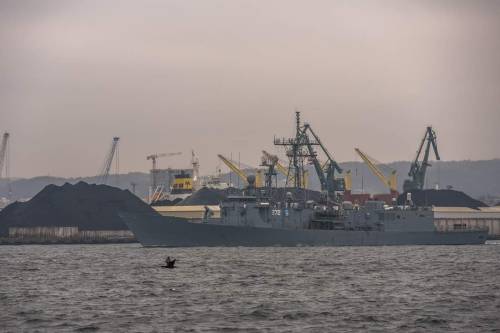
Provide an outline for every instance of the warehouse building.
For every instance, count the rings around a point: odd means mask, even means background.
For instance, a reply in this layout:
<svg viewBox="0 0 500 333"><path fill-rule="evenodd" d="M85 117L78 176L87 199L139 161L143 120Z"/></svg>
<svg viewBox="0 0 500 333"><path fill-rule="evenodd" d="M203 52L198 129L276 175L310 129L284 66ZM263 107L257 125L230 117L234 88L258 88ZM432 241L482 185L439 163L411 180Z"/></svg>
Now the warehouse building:
<svg viewBox="0 0 500 333"><path fill-rule="evenodd" d="M434 207L433 209L435 216L435 224L439 231L449 231L462 229L485 228L489 228L489 238L494 239L500 239L500 207L481 207L474 209L475 208L459 207Z"/></svg>
<svg viewBox="0 0 500 333"><path fill-rule="evenodd" d="M200 219L204 218L207 208L209 211L210 218L220 218L220 205L193 205L191 206L157 206L151 207L157 212L163 216L169 216L185 218L192 219Z"/></svg>

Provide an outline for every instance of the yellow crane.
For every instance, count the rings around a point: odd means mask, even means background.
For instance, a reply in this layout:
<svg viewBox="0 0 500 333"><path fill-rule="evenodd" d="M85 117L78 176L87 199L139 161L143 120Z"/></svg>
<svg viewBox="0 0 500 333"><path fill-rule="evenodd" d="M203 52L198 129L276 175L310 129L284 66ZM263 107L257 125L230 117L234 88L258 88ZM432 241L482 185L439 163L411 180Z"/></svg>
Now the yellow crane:
<svg viewBox="0 0 500 333"><path fill-rule="evenodd" d="M247 174L242 170L233 162L220 154L218 154L219 159L233 172L242 180L245 185L248 185L247 176ZM256 169L256 173L255 175L256 179L256 183L255 186L258 187L262 187L263 183L263 179L262 170Z"/></svg>
<svg viewBox="0 0 500 333"><path fill-rule="evenodd" d="M277 161L275 165L276 169L283 175L287 178L286 183L289 184L294 184L294 180L295 178L294 176L289 174L289 170L284 165L279 162L279 158L275 155L269 153L263 150L262 152L265 157L271 160L275 160ZM303 188L307 188L308 184L308 171L304 169L303 178L302 176L303 181L302 186Z"/></svg>
<svg viewBox="0 0 500 333"><path fill-rule="evenodd" d="M345 190L351 192L352 190L352 174L351 170L347 170L345 173L344 178L345 186Z"/></svg>
<svg viewBox="0 0 500 333"><path fill-rule="evenodd" d="M390 189L391 193L397 193L397 177L396 170L390 169L390 174L387 178L377 165L382 165L378 162L356 147L355 150L367 165L371 171L386 187Z"/></svg>

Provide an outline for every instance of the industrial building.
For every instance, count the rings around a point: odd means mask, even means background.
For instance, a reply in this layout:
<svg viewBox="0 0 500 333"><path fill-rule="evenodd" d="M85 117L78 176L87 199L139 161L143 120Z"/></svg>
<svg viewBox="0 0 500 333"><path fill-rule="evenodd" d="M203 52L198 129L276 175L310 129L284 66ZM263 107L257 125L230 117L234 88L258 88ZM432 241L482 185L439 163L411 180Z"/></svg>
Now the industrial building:
<svg viewBox="0 0 500 333"><path fill-rule="evenodd" d="M42 226L38 227L8 227L8 237L0 237L0 244L37 244L60 243L121 243L136 242L134 234L129 230L81 230L75 226L70 227L48 226Z"/></svg>
<svg viewBox="0 0 500 333"><path fill-rule="evenodd" d="M480 207L475 209L464 207L434 207L433 209L435 216L435 225L439 231L443 231L478 228L489 228L489 238L494 239L500 239L500 207L496 207Z"/></svg>
<svg viewBox="0 0 500 333"><path fill-rule="evenodd" d="M210 218L220 218L220 205L193 205L191 206L157 206L151 207L155 210L162 216L169 216L185 218L194 219L201 219L205 216L206 208L210 209Z"/></svg>

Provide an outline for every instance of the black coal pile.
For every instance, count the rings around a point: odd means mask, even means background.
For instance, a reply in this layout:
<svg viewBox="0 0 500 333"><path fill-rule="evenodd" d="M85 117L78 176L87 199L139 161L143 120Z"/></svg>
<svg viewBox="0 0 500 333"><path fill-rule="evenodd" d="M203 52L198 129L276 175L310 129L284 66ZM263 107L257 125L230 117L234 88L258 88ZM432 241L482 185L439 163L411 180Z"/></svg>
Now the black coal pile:
<svg viewBox="0 0 500 333"><path fill-rule="evenodd" d="M0 212L0 235L7 236L9 227L66 226L76 226L81 230L127 230L127 227L118 215L119 211L139 213L156 213L151 207L127 190L123 190L105 185L92 185L84 182L80 182L74 185L67 183L62 186L49 185L27 202L16 202L8 206Z"/></svg>
<svg viewBox="0 0 500 333"><path fill-rule="evenodd" d="M429 189L427 190L415 190L411 191L411 198L414 204L418 206L427 206L450 207L467 207L471 208L486 207L488 206L482 202L472 198L461 191L449 190L437 190ZM399 196L397 201L399 205L405 204L407 196L407 191Z"/></svg>
<svg viewBox="0 0 500 333"><path fill-rule="evenodd" d="M227 194L226 195L227 191L218 189L212 189L203 187L185 199L176 204L179 206L200 205L217 205L226 198Z"/></svg>

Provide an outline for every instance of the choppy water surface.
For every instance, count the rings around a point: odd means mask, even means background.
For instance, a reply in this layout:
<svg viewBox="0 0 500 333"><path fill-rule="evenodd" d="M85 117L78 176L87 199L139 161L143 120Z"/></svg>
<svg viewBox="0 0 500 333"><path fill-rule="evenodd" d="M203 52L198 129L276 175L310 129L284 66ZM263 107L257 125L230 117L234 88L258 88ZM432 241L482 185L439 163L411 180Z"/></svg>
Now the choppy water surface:
<svg viewBox="0 0 500 333"><path fill-rule="evenodd" d="M177 331L320 332L337 331L407 331L411 332L446 331L480 332L500 330L500 243L481 246L371 247L325 248L210 248L144 249L137 244L123 245L0 246L0 331L113 331L122 332ZM178 259L178 268L171 270L160 268L167 254Z"/></svg>

